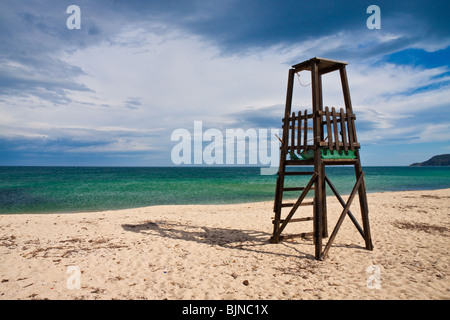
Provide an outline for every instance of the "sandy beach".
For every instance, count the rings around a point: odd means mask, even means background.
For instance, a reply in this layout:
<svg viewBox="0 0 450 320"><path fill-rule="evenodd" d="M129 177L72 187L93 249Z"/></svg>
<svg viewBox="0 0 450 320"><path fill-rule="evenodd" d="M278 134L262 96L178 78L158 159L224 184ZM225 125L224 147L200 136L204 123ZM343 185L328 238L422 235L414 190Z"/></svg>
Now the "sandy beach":
<svg viewBox="0 0 450 320"><path fill-rule="evenodd" d="M62 214L0 215L0 299L220 299L450 299L450 188L442 190L374 193L368 195L371 227L374 251L365 250L364 241L347 216L325 261L313 260L314 247L311 239L299 239L272 244L268 241L272 232L272 202L218 205L159 206L113 211ZM343 209L334 197L328 197L329 233ZM312 232L312 221L289 224L284 233ZM295 216L309 216L310 208L302 208ZM361 218L356 200L351 209L356 217Z"/></svg>

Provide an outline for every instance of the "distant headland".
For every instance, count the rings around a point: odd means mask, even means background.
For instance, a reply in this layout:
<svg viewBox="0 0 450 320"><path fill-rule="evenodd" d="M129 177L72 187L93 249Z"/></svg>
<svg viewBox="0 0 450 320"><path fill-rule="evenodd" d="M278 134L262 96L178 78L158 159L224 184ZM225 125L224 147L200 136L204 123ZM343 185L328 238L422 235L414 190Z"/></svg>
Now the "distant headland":
<svg viewBox="0 0 450 320"><path fill-rule="evenodd" d="M414 163L409 166L411 166L415 167L422 166L450 166L450 154L444 154L442 155L438 155L434 156L428 160L424 162L418 163Z"/></svg>

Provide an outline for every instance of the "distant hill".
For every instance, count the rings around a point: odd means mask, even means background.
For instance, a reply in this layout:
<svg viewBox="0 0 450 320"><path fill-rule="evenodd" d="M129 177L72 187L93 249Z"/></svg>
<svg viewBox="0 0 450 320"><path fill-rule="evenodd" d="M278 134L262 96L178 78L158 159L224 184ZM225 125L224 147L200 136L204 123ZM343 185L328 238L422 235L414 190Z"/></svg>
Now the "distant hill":
<svg viewBox="0 0 450 320"><path fill-rule="evenodd" d="M410 165L415 167L418 166L450 166L450 154L445 154L441 155L438 155L434 156L428 160L424 162L420 163L414 163Z"/></svg>

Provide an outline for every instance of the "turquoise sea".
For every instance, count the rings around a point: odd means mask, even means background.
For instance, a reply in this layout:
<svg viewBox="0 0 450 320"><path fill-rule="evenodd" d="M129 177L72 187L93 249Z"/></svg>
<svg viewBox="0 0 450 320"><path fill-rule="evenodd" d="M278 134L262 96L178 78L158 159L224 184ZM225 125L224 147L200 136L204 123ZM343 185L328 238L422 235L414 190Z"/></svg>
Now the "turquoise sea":
<svg viewBox="0 0 450 320"><path fill-rule="evenodd" d="M182 204L221 204L266 201L272 201L274 196L276 176L261 176L259 168L255 167L0 167L0 214L35 213L59 213L130 208L157 205ZM367 191L372 192L450 188L450 167L365 167ZM327 174L342 195L350 193L355 181L353 167L327 167ZM300 176L288 176L286 186L305 186L308 178ZM292 197L299 196L293 192Z"/></svg>

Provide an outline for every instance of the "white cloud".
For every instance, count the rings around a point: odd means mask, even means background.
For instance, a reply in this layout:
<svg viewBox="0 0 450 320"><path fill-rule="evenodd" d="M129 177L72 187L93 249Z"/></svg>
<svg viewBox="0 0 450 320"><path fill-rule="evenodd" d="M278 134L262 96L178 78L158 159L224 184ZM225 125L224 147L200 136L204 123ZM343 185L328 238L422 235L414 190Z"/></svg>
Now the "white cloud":
<svg viewBox="0 0 450 320"><path fill-rule="evenodd" d="M449 141L450 139L450 122L446 122L448 123L438 124L427 124L425 127L421 128L421 132L419 136L420 136L420 138L413 142L434 142Z"/></svg>
<svg viewBox="0 0 450 320"><path fill-rule="evenodd" d="M222 55L218 48L196 36L159 25L149 26L141 24L136 27L130 25L116 36L98 44L59 56L62 61L84 72L76 72L70 80L91 90L84 91L65 89L64 95L69 103L56 105L43 96L5 97L0 107L0 137L19 136L40 139L63 139L86 142L86 145L73 145L67 150L71 152L107 152L169 150L171 132L177 128L191 128L195 120L202 120L206 124L229 123L236 125L240 118L230 120L228 116L253 108L255 116L267 113L267 107L284 105L288 67L286 61L301 62L319 53L336 51L349 46L353 48L370 46L371 41L386 42L399 40L402 36L395 34L378 35L351 41L355 34L343 32L290 46L275 46L264 49L249 51L244 55ZM423 142L433 136L445 141L448 126L442 125L435 127L426 122L421 129L412 128L409 124L417 112L428 110L450 103L450 89L447 84L433 90L415 91L422 87L437 85L449 80L446 67L428 69L386 64L361 63L354 59L347 68L354 110L363 129L358 135L361 142L374 143L388 141L390 137ZM338 72L324 76L324 104L336 106L343 106L342 91ZM296 80L294 95L294 108L303 109L311 104L311 87L301 87ZM301 83L310 84L309 71L301 74ZM7 68L23 68L9 62ZM284 111L282 106L279 111L280 121ZM245 120L249 122L249 116L247 112Z"/></svg>
<svg viewBox="0 0 450 320"><path fill-rule="evenodd" d="M63 58L67 62L78 66L87 74L76 78L96 93L74 92L70 99L83 101L97 105L104 104L111 106L106 113L111 126L128 120L130 126L147 127L155 123L162 124L170 128L177 127L189 121L211 119L240 110L249 106L263 106L276 104L283 99L287 65L283 64L284 56L277 54L273 49L247 56L221 56L217 49L202 42L199 38L177 32L168 35L160 36L150 33L146 34L140 47L124 45L123 35L119 46L106 43L76 52ZM128 97L139 97L139 116L133 116L133 111L125 110ZM136 30L136 36L142 37L142 31ZM135 37L127 31L133 44ZM97 118L100 123L108 120Z"/></svg>
<svg viewBox="0 0 450 320"><path fill-rule="evenodd" d="M378 144L395 143L402 141L408 143L446 141L450 141L450 133L448 126L440 124L442 120L442 110L450 105L450 89L448 73L449 69L445 67L427 69L422 67L405 66L390 64L365 64L351 63L347 68L353 108L357 116L356 126L362 128L358 133L358 137L361 142ZM336 74L324 77L324 105L343 106L342 92L338 72ZM426 119L422 119L423 115L428 115Z"/></svg>
<svg viewBox="0 0 450 320"><path fill-rule="evenodd" d="M414 103L417 98L428 99L427 104L422 104L422 108L429 108L443 103L441 90L428 90L421 93L414 93L414 91L420 88L444 82L450 80L450 76L438 77L449 71L446 67L427 69L419 67L407 66L401 66L388 63L379 65L360 65L356 64L349 67L349 80L353 95L352 99L358 103L369 103L378 104L377 110L403 113L406 109L410 110L425 101ZM397 104L397 108L392 108L392 105L385 106L387 101L393 102L397 100L404 102L409 106ZM449 89L448 86L443 88L443 91Z"/></svg>

